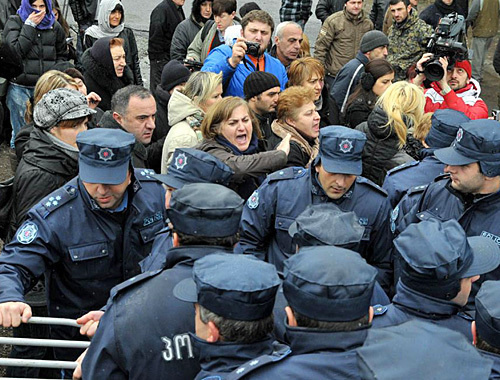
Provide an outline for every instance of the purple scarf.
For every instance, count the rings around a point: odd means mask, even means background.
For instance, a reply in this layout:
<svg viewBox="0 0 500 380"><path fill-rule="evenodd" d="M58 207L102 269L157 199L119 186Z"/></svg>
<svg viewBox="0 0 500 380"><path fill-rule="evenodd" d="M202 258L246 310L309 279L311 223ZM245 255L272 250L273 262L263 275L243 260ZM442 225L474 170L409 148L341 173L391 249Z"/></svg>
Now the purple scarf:
<svg viewBox="0 0 500 380"><path fill-rule="evenodd" d="M42 21L37 25L37 29L45 30L50 29L53 25L55 21L55 17L52 11L52 5L51 0L44 0L46 7L46 14ZM22 0L21 5L17 12L23 22L24 23L28 18L32 12L38 12L30 5L29 0Z"/></svg>

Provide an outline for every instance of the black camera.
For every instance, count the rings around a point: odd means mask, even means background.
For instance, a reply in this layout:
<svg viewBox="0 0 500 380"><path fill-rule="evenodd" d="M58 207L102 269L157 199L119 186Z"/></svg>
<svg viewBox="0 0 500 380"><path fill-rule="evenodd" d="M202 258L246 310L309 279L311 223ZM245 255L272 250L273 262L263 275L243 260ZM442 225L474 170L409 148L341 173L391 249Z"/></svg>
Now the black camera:
<svg viewBox="0 0 500 380"><path fill-rule="evenodd" d="M196 71L200 71L203 66L203 63L190 59L185 59L183 60L184 66L185 66L192 72Z"/></svg>
<svg viewBox="0 0 500 380"><path fill-rule="evenodd" d="M423 64L424 72L427 79L432 82L441 80L446 73L438 59L441 57L448 57L448 67L452 68L456 61L467 60L466 28L466 24L463 16L455 12L443 17L440 21L429 41L427 47L427 52L432 53L434 58Z"/></svg>
<svg viewBox="0 0 500 380"><path fill-rule="evenodd" d="M246 54L256 57L259 57L260 53L260 44L256 42L246 41L245 40L246 47L247 45Z"/></svg>

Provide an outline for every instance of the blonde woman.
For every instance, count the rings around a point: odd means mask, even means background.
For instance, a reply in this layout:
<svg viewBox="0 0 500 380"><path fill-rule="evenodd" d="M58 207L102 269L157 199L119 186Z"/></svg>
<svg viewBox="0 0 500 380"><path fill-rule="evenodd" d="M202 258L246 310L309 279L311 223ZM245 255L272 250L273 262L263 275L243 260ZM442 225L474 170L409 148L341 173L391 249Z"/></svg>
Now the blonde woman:
<svg viewBox="0 0 500 380"><path fill-rule="evenodd" d="M367 138L363 153L363 176L382 186L388 170L407 162L413 161L413 158L406 153L403 148L406 143L409 129L420 124L424 113L425 100L422 89L415 85L404 81L400 81L390 86L377 101L375 108L369 116L367 122L362 123L355 128L366 134Z"/></svg>
<svg viewBox="0 0 500 380"><path fill-rule="evenodd" d="M173 91L168 104L168 120L171 127L166 137L163 147L161 169L161 173L166 173L169 164L176 148L188 148L193 147L202 140L202 135L200 130L201 124L206 113L213 105L222 99L222 73L217 74L209 72L197 72L192 74L182 89Z"/></svg>

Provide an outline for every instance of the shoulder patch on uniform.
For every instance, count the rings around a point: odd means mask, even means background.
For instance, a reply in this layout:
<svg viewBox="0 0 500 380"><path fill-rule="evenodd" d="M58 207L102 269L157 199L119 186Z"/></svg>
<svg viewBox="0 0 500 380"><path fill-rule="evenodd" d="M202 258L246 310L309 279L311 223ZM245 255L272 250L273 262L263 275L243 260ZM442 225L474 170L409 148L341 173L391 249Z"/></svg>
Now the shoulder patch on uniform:
<svg viewBox="0 0 500 380"><path fill-rule="evenodd" d="M364 177L358 176L356 179L356 183L366 184L367 185L381 194L386 197L388 196L388 193L381 187L376 184L370 180Z"/></svg>
<svg viewBox="0 0 500 380"><path fill-rule="evenodd" d="M152 176L156 174L155 170L149 169L134 169L134 173L136 178L140 181L156 181L158 180Z"/></svg>
<svg viewBox="0 0 500 380"><path fill-rule="evenodd" d="M123 291L123 290L136 285L137 284L152 277L153 277L162 271L162 269L156 269L158 270L149 271L142 273L127 280L117 285L111 289L110 294L110 298L113 299L117 296L116 295Z"/></svg>
<svg viewBox="0 0 500 380"><path fill-rule="evenodd" d="M30 244L36 237L38 233L38 226L34 223L30 221L28 221L23 224L19 229L16 234L16 238L19 243L24 244Z"/></svg>
<svg viewBox="0 0 500 380"><path fill-rule="evenodd" d="M384 314L387 312L388 308L387 306L383 306L383 305L378 304L373 306L374 314L374 316L379 316Z"/></svg>
<svg viewBox="0 0 500 380"><path fill-rule="evenodd" d="M67 184L61 188L53 192L41 200L39 204L35 208L37 212L41 217L45 219L48 215L60 207L72 200L78 197L78 193L76 187Z"/></svg>
<svg viewBox="0 0 500 380"><path fill-rule="evenodd" d="M269 182L282 180L289 179L298 178L303 176L307 173L307 169L306 169L299 167L290 167L275 172L269 175L268 178Z"/></svg>
<svg viewBox="0 0 500 380"><path fill-rule="evenodd" d="M428 185L429 184L424 184L426 185L421 185L412 187L407 190L406 193L407 194L415 194L423 192L427 189Z"/></svg>
<svg viewBox="0 0 500 380"><path fill-rule="evenodd" d="M255 190L248 199L247 202L247 204L248 208L252 209L256 209L258 207L259 203L259 195L258 190Z"/></svg>
<svg viewBox="0 0 500 380"><path fill-rule="evenodd" d="M420 163L420 161L411 161L398 166L392 169L391 169L387 172L387 176L410 167L418 166Z"/></svg>

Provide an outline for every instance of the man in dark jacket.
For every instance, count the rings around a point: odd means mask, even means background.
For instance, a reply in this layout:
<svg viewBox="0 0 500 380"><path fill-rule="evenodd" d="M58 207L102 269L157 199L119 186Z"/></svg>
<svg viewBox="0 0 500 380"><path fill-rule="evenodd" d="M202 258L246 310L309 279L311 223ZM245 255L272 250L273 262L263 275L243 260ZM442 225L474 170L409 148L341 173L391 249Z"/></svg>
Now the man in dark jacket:
<svg viewBox="0 0 500 380"><path fill-rule="evenodd" d="M241 215L243 200L231 190L220 185L210 184L189 184L173 192L167 213L173 225L173 247L168 250L166 266L158 270L145 273L114 288L105 313L99 323L99 327L83 362L82 373L84 378L93 379L155 379L162 373L172 380L193 379L200 369L194 357L193 345L189 333L195 332L194 313L193 306L174 297L174 288L180 281L191 277L194 263L199 259L216 252L232 253L232 247L237 240L238 221ZM141 339L136 335L142 333Z"/></svg>
<svg viewBox="0 0 500 380"><path fill-rule="evenodd" d="M153 93L161 79L162 70L164 66L170 59L171 44L173 35L178 24L186 18L181 7L184 5L185 0L164 0L155 7L150 16L150 24L148 44L148 54L150 62L150 88Z"/></svg>
<svg viewBox="0 0 500 380"><path fill-rule="evenodd" d="M46 197L29 211L27 220L18 230L14 239L5 246L0 257L0 322L4 327L17 326L31 317L31 310L24 300L24 295L42 274L46 274L48 314L54 317L75 318L88 311L97 310L103 306L112 287L140 273L139 261L149 254L155 234L165 226L164 189L146 170L132 170L130 159L130 154L135 141L134 136L120 130L109 130L97 128L78 134L77 139L79 150L79 176ZM52 326L51 337L55 339L82 339L74 328ZM69 349L55 349L54 353L57 360L75 360L79 353Z"/></svg>
<svg viewBox="0 0 500 380"><path fill-rule="evenodd" d="M316 7L315 13L316 17L323 23L331 15L342 10L344 6L345 2L344 0L319 0Z"/></svg>

